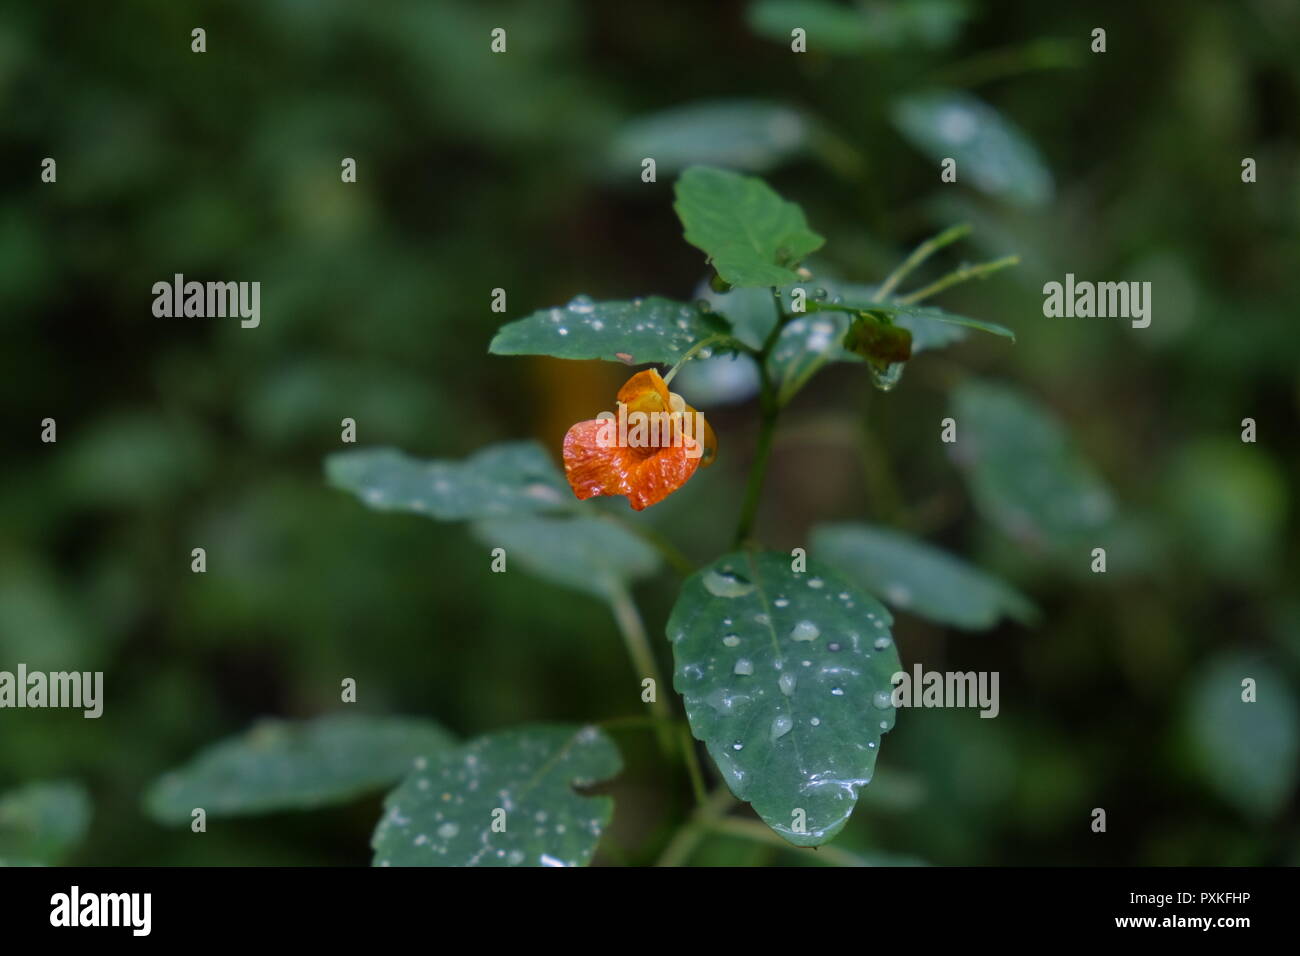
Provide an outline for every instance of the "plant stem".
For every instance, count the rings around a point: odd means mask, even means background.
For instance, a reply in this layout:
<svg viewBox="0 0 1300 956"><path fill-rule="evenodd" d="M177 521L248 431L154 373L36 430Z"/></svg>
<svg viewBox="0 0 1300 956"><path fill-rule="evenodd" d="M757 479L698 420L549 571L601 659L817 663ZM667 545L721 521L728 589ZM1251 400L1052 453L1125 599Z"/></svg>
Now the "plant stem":
<svg viewBox="0 0 1300 956"><path fill-rule="evenodd" d="M620 584L612 587L609 596L610 604L635 670L642 678L649 677L654 681L654 698L651 704L651 711L660 722L655 728L661 747L666 755L671 756L673 749L672 733L670 724L672 717L666 698L662 696L665 689L658 666L649 644L643 622L635 604L626 588Z"/></svg>
<svg viewBox="0 0 1300 956"><path fill-rule="evenodd" d="M762 400L763 409L755 457L751 467L741 512L733 544L738 547L745 543L751 535L762 491L779 411L764 372Z"/></svg>
<svg viewBox="0 0 1300 956"><path fill-rule="evenodd" d="M600 516L615 523L641 538L658 551L668 564L683 576L688 576L696 571L694 565L672 542L651 526L632 521L610 512L601 512Z"/></svg>
<svg viewBox="0 0 1300 956"><path fill-rule="evenodd" d="M903 279L912 271L934 253L964 237L971 231L971 225L963 223L951 227L919 245L884 281L875 294L877 301L884 301Z"/></svg>
<svg viewBox="0 0 1300 956"><path fill-rule="evenodd" d="M694 795L698 805L703 806L708 801L702 771L695 748L695 742L688 725L682 724L680 728L680 739Z"/></svg>
<svg viewBox="0 0 1300 956"><path fill-rule="evenodd" d="M707 797L706 802L695 810L688 821L678 830L655 864L658 867L676 867L684 864L714 823L722 819L735 802L735 798L723 784Z"/></svg>
<svg viewBox="0 0 1300 956"><path fill-rule="evenodd" d="M665 385L670 384L682 366L704 348L716 342L721 342L731 338L729 334L719 333L707 337L694 344L678 361L663 378Z"/></svg>
<svg viewBox="0 0 1300 956"><path fill-rule="evenodd" d="M868 865L862 858L848 851L829 846L802 848L789 843L762 823L756 821L727 818L711 819L707 824L707 829L715 833L743 838L771 845L786 850L798 852L807 849L813 852L812 858L822 863L838 866L860 867Z"/></svg>
<svg viewBox="0 0 1300 956"><path fill-rule="evenodd" d="M902 304L912 304L923 300L961 282L976 278L985 278L989 275L1002 269L1018 264L1020 260L1018 255L1011 255L994 261L963 267L948 274L926 287L896 300Z"/></svg>

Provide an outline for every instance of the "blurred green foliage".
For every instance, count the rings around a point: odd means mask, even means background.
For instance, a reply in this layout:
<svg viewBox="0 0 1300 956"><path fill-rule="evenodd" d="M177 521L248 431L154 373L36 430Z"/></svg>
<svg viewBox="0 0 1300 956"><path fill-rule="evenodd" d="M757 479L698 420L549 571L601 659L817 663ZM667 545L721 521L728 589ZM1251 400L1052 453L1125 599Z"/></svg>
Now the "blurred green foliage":
<svg viewBox="0 0 1300 956"><path fill-rule="evenodd" d="M1280 0L1050 4L868 2L870 24L792 55L783 19L802 6L842 24L847 4L678 2L645 9L591 2L277 0L97 5L54 0L9 9L0 31L4 203L0 208L3 484L0 488L0 667L104 669L106 704L98 721L74 711L0 711L0 819L39 820L31 795L52 791L77 806L66 832L87 826L79 790L39 781L79 781L94 804L87 836L68 861L95 864L366 864L380 797L333 810L214 822L203 836L150 823L141 799L155 777L263 717L308 717L339 710L429 716L464 739L526 721L582 721L640 713L639 688L605 606L519 572L500 580L468 528L370 512L324 483L320 461L339 446L340 419L356 418L360 445L395 445L418 457L459 458L494 440L537 437L556 454L565 427L602 409L625 371L605 364L487 356L498 326L576 295L696 297L706 271L671 213L671 168L700 160L763 173L832 241L817 269L874 283L917 241L959 220L973 223L974 257L1020 253L1022 266L947 294L944 307L1014 328L1019 344L982 336L919 358L895 392L875 394L860 365L833 364L799 397L781 426L759 531L772 547L803 547L814 522L858 519L923 536L1011 583L1043 610L1040 625L963 634L900 612L894 631L904 665L1001 671L1002 713L906 711L883 743L879 776L836 846L939 863L1300 863L1295 778L1300 619L1297 488L1300 381L1294 303L1300 300L1300 7ZM938 437L940 421L978 376L1051 411L1123 516L1106 576L1089 574L1087 548L1053 559L989 522ZM720 437L720 463L644 517L699 561L725 548L753 442L754 410L742 404L706 409ZM691 802L688 782L635 726L615 731L626 763L601 861L652 859ZM1042 317L1040 287L1064 276L1153 282L1153 324ZM173 276L262 282L262 324L152 317L150 286ZM723 836L704 843L697 863L807 863L807 854ZM635 589L657 638L677 586L666 572ZM956 184L941 184L937 159L954 137L971 147ZM639 178L657 136L666 145L658 183ZM1260 703L1231 706L1241 677L1258 680ZM32 852L46 837L18 835L0 853ZM488 32L506 26L510 52L490 54ZM1089 832L1091 808L1107 809L1109 833ZM1108 52L1087 51L1093 27L1108 29ZM190 550L207 548L208 573L190 573ZM338 702L344 677L357 679L358 704ZM192 27L207 29L208 53L190 53ZM58 420L58 444L39 442L44 417ZM357 183L339 182L341 158L357 159ZM488 310L495 287L509 291L506 316ZM1258 443L1240 442L1242 418L1258 421ZM57 184L38 178L45 156L58 160ZM1241 183L1244 156L1258 161L1258 183Z"/></svg>

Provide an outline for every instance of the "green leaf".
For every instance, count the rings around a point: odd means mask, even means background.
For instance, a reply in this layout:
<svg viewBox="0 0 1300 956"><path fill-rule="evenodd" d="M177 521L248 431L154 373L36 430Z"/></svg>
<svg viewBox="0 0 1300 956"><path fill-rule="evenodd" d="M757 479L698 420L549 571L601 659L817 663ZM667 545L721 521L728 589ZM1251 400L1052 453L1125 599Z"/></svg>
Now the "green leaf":
<svg viewBox="0 0 1300 956"><path fill-rule="evenodd" d="M1003 614L1028 624L1037 614L1028 599L1004 582L935 547L902 534L864 524L821 524L812 534L812 549L818 559L833 567L858 586L895 607L944 624L972 630L991 628Z"/></svg>
<svg viewBox="0 0 1300 956"><path fill-rule="evenodd" d="M1185 723L1198 771L1223 798L1251 817L1270 818L1282 810L1289 802L1296 783L1296 764L1300 749L1300 708L1284 674L1267 661L1236 652L1218 657L1209 663L1193 681ZM1255 682L1255 701L1244 701L1242 681L1248 677Z"/></svg>
<svg viewBox="0 0 1300 956"><path fill-rule="evenodd" d="M897 325L910 329L934 323L952 326L971 328L1007 338L1014 342L1016 337L1013 331L1001 325L948 312L940 308L905 304L894 302L888 302L869 306L873 310L889 314ZM937 333L931 333L932 339L937 338ZM935 344L930 344L926 347L934 348Z"/></svg>
<svg viewBox="0 0 1300 956"><path fill-rule="evenodd" d="M806 313L786 323L768 360L769 374L778 387L780 401L786 402L824 365L830 362L865 360L845 346L845 338L857 316L839 309L846 308L887 314L895 326L905 329L911 334L911 353L913 358L920 352L941 348L966 338L965 328L977 328L1014 339L1014 333L1004 327L948 312L938 308L874 301L875 289L869 286L824 278L785 287L781 290L784 302L790 303L794 289L804 289ZM898 362L882 368L872 368L873 383L886 391L897 383L906 363ZM720 301L717 308L725 313L729 304Z"/></svg>
<svg viewBox="0 0 1300 956"><path fill-rule="evenodd" d="M199 753L189 764L158 779L145 797L149 816L164 824L188 823L195 808L204 808L208 817L245 815L312 808L343 802L393 783L410 770L416 758L428 758L453 745L451 735L432 722L421 719L336 714L305 721L262 720L241 736L219 742Z"/></svg>
<svg viewBox="0 0 1300 956"><path fill-rule="evenodd" d="M638 172L644 158L654 158L658 174L674 172L695 164L723 166L755 172L763 172L808 149L811 125L799 111L775 103L738 99L692 103L634 119L620 130L610 151L610 166L626 177L630 169Z"/></svg>
<svg viewBox="0 0 1300 956"><path fill-rule="evenodd" d="M824 238L810 230L800 207L784 200L760 179L709 167L697 166L687 169L676 182L674 208L685 229L685 240L705 252L721 278L734 287L786 285L799 279L794 269L802 258L824 245Z"/></svg>
<svg viewBox="0 0 1300 956"><path fill-rule="evenodd" d="M784 404L825 364L836 361L864 361L860 357L849 351L842 344L853 317L847 313L827 311L823 312L809 312L791 320L783 327L767 360L769 376L778 389L778 400Z"/></svg>
<svg viewBox="0 0 1300 956"><path fill-rule="evenodd" d="M948 312L938 308L900 304L892 299L882 302L876 300L877 290L875 286L827 279L822 279L815 283L804 283L803 287L827 288L829 297L839 296L839 304L867 311L883 311L890 315L895 325L909 330L912 334L912 354L944 347L966 339L965 327L988 327L984 330L1014 338L1014 334L1005 328Z"/></svg>
<svg viewBox="0 0 1300 956"><path fill-rule="evenodd" d="M81 842L89 825L91 810L89 797L82 785L72 782L61 781L29 784L0 795L0 866L53 865L60 863L69 851Z"/></svg>
<svg viewBox="0 0 1300 956"><path fill-rule="evenodd" d="M723 331L717 319L697 307L654 296L642 299L597 302L586 296L577 296L565 306L541 310L502 327L492 340L488 351L500 355L545 355L567 359L598 359L633 364L654 363L674 365L695 343Z"/></svg>
<svg viewBox="0 0 1300 956"><path fill-rule="evenodd" d="M1092 467L1079 455L1062 424L1045 408L1010 387L970 380L955 389L953 416L957 424L957 441L951 453L964 473L975 503L981 514L1013 539L1039 549L1063 552L1076 548L1113 520L1115 510L1111 495Z"/></svg>
<svg viewBox="0 0 1300 956"><path fill-rule="evenodd" d="M799 27L807 31L809 51L843 54L917 47L931 48L947 45L957 36L962 22L969 16L967 4L961 0L907 0L903 2L850 6L825 0L759 0L748 9L748 21L756 34L789 45L793 28Z"/></svg>
<svg viewBox="0 0 1300 956"><path fill-rule="evenodd" d="M659 553L635 534L605 518L588 515L571 517L542 517L497 519L478 522L473 527L474 536L490 549L499 547L505 550L508 569L514 564L545 580L606 599L624 588L627 583L653 574L659 567Z"/></svg>
<svg viewBox="0 0 1300 956"><path fill-rule="evenodd" d="M486 735L444 754L412 772L385 800L385 812L372 838L375 866L581 866L590 863L600 837L612 818L614 800L608 796L587 796L574 790L607 780L621 772L621 760L615 745L598 728L561 725L535 725ZM505 824L494 828L494 817Z"/></svg>
<svg viewBox="0 0 1300 956"><path fill-rule="evenodd" d="M956 159L958 180L986 193L1028 206L1042 205L1051 199L1054 187L1051 175L1037 149L1019 129L992 107L968 93L955 91L937 91L904 97L895 103L892 114L895 125L914 146L937 162L950 158Z"/></svg>
<svg viewBox="0 0 1300 956"><path fill-rule="evenodd" d="M793 573L789 553L739 551L724 556L685 581L666 628L675 658L674 687L683 697L693 735L704 742L733 794L751 804L768 826L794 845L814 846L828 841L845 825L858 798L858 791L871 781L881 735L894 725L891 677L902 669L888 628L893 619L884 607L833 572L810 560L807 573ZM806 832L797 832L798 809L806 814Z"/></svg>
<svg viewBox="0 0 1300 956"><path fill-rule="evenodd" d="M715 313L727 321L735 338L756 350L760 349L778 318L776 303L769 288L747 287L720 292L707 288L703 295Z"/></svg>
<svg viewBox="0 0 1300 956"><path fill-rule="evenodd" d="M553 511L571 504L571 491L549 455L535 441L498 443L479 450L464 461L419 460L391 448L366 449L335 453L326 458L325 471L329 484L357 495L366 505L377 510L421 513L440 520L462 520Z"/></svg>

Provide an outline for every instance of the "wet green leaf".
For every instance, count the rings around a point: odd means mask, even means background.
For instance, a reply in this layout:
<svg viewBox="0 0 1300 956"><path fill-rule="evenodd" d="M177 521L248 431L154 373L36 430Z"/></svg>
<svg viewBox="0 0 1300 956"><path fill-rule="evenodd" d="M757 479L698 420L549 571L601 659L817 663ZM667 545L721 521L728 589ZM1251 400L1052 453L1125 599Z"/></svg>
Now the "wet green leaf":
<svg viewBox="0 0 1300 956"><path fill-rule="evenodd" d="M1197 768L1221 797L1252 817L1271 817L1288 803L1295 786L1297 758L1300 753L1300 707L1284 673L1264 659L1233 651L1213 659L1195 679L1190 692L1186 724ZM1254 702L1243 701L1243 679L1254 680Z"/></svg>
<svg viewBox="0 0 1300 956"><path fill-rule="evenodd" d="M809 229L801 208L784 200L760 179L710 167L698 166L687 169L676 182L674 209L684 226L686 241L705 252L719 275L733 287L786 285L799 279L793 268L806 256L822 246L825 239Z"/></svg>
<svg viewBox="0 0 1300 956"><path fill-rule="evenodd" d="M1037 402L1007 386L971 380L956 388L953 398L957 440L951 452L965 476L977 508L983 516L1015 540L1044 550L1065 552L1079 547L1112 521L1115 510L1110 493L1091 465L1080 455L1064 427L1050 411Z"/></svg>
<svg viewBox="0 0 1300 956"><path fill-rule="evenodd" d="M517 566L539 577L559 585L607 599L633 581L653 574L659 566L659 554L637 535L610 521L591 514L571 517L525 517L480 521L473 526L475 537L490 549L504 548L507 570Z"/></svg>
<svg viewBox="0 0 1300 956"><path fill-rule="evenodd" d="M368 507L383 511L402 511L423 514L441 520L463 520L554 511L570 504L573 497L563 477L545 450L533 441L499 443L485 447L463 461L419 460L391 448L365 449L336 453L326 457L325 470L329 484L357 495Z"/></svg>
<svg viewBox="0 0 1300 956"><path fill-rule="evenodd" d="M567 359L597 359L634 364L652 363L675 364L697 342L720 333L724 329L717 319L697 307L655 296L627 301L597 302L585 296L578 296L565 306L542 310L502 327L491 342L489 352L501 355L546 355Z"/></svg>
<svg viewBox="0 0 1300 956"><path fill-rule="evenodd" d="M1015 333L1006 327L993 323L949 312L940 308L915 305L908 305L895 302L887 302L870 306L871 309L889 315L896 325L910 329L918 328L931 323L976 329L1015 341ZM930 339L926 347L935 348L939 339L938 333L930 333Z"/></svg>
<svg viewBox="0 0 1300 956"><path fill-rule="evenodd" d="M60 863L83 839L91 818L91 804L84 787L74 782L61 781L28 784L0 795L0 866L53 865Z"/></svg>
<svg viewBox="0 0 1300 956"><path fill-rule="evenodd" d="M1054 190L1052 177L1037 149L1019 128L992 107L968 93L957 91L937 91L903 97L895 104L892 112L894 123L910 142L937 163L951 157L957 161L957 183L970 185L979 190L1027 206L1041 205L1051 199Z"/></svg>
<svg viewBox="0 0 1300 956"><path fill-rule="evenodd" d="M575 790L610 779L621 771L621 760L615 745L598 728L560 725L533 725L486 735L441 755L413 771L385 800L385 811L372 840L376 866L580 866L590 864L600 837L612 818L614 803L610 796L587 796Z"/></svg>
<svg viewBox="0 0 1300 956"><path fill-rule="evenodd" d="M909 611L943 624L974 630L990 628L1004 615L1028 624L1037 614L1028 599L1004 582L927 543L893 531L864 524L848 523L820 525L812 532L812 550L817 559L828 564L858 586L899 610Z"/></svg>
<svg viewBox="0 0 1300 956"><path fill-rule="evenodd" d="M804 290L806 312L786 323L768 360L768 372L778 387L782 403L787 400L825 364L838 361L867 361L867 356L854 353L846 339L858 316L840 310L843 306L888 317L893 326L910 334L910 355L943 347L966 338L965 328L977 328L1014 339L1014 333L1003 327L931 307L874 301L874 287L823 278L782 288L782 298L788 310L793 307L792 294L796 288ZM882 389L892 388L900 379L905 361L873 363L873 382ZM757 300L740 303L737 314L762 316ZM900 354L895 343L881 347L885 355ZM718 309L725 312L730 305L720 301ZM747 314L746 306L755 310Z"/></svg>
<svg viewBox="0 0 1300 956"><path fill-rule="evenodd" d="M813 560L804 574L792 571L789 553L738 551L718 559L685 581L666 628L675 656L674 688L682 695L693 734L704 743L734 795L750 803L768 826L794 845L815 846L830 840L843 827L857 802L859 790L871 781L881 735L894 724L890 678L902 668L888 628L893 618L879 602Z"/></svg>
<svg viewBox="0 0 1300 956"><path fill-rule="evenodd" d="M261 720L244 734L209 746L183 767L158 778L146 796L146 809L152 818L167 825L188 822L194 809L202 807L210 818L306 809L343 802L401 779L417 758L431 757L455 743L449 734L431 721L421 719L336 714L305 721Z"/></svg>
<svg viewBox="0 0 1300 956"><path fill-rule="evenodd" d="M736 288L722 293L709 289L704 292L704 297L715 313L728 322L735 337L753 349L760 349L778 317L776 303L769 288L758 287Z"/></svg>
<svg viewBox="0 0 1300 956"><path fill-rule="evenodd" d="M693 103L633 119L618 133L610 150L610 167L634 181L639 181L640 164L644 158L654 158L658 175L675 172L695 164L715 165L755 172L763 172L807 150L811 130L809 123L799 111L775 103L738 99Z"/></svg>

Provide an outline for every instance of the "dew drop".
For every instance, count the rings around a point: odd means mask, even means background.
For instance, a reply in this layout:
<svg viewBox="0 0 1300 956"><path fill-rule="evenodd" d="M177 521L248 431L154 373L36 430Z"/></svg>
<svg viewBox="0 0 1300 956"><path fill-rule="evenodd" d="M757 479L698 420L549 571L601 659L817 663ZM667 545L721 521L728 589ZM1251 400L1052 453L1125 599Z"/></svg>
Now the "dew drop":
<svg viewBox="0 0 1300 956"><path fill-rule="evenodd" d="M740 658L735 665L733 671L736 675L745 676L752 675L754 671L753 664L748 658Z"/></svg>
<svg viewBox="0 0 1300 956"><path fill-rule="evenodd" d="M754 590L753 584L743 577L725 568L721 570L711 569L704 573L703 582L705 587L713 596L732 598L747 595Z"/></svg>
<svg viewBox="0 0 1300 956"><path fill-rule="evenodd" d="M880 690L873 695L872 702L874 707L883 710L891 709L893 705L890 691Z"/></svg>
<svg viewBox="0 0 1300 956"><path fill-rule="evenodd" d="M887 636L881 636L876 639L873 645L876 650L884 650L891 646L892 640Z"/></svg>
<svg viewBox="0 0 1300 956"><path fill-rule="evenodd" d="M889 391L895 387L901 378L905 363L896 362L888 364L883 370L878 369L873 365L869 366L873 384L881 391Z"/></svg>
<svg viewBox="0 0 1300 956"><path fill-rule="evenodd" d="M774 718L771 728L771 739L775 740L783 736L792 729L793 723L792 719L788 716L783 715Z"/></svg>
<svg viewBox="0 0 1300 956"><path fill-rule="evenodd" d="M574 297L568 304L567 308L571 311L582 314L588 314L594 311L594 302L590 296L584 295L580 295Z"/></svg>
<svg viewBox="0 0 1300 956"><path fill-rule="evenodd" d="M795 641L812 641L817 639L820 635L820 630L813 622L806 620L800 620L792 629L790 633L791 639Z"/></svg>
<svg viewBox="0 0 1300 956"><path fill-rule="evenodd" d="M741 642L740 636L733 634L728 634L721 639L725 646L730 647L737 647Z"/></svg>
<svg viewBox="0 0 1300 956"><path fill-rule="evenodd" d="M782 674L778 680L778 684L781 691L784 695L789 696L793 695L797 681L796 675L788 672Z"/></svg>
<svg viewBox="0 0 1300 956"><path fill-rule="evenodd" d="M809 579L807 583L808 587L814 589L819 589L823 587L824 583L822 579L815 577Z"/></svg>
<svg viewBox="0 0 1300 956"><path fill-rule="evenodd" d="M455 837L459 831L459 826L453 822L446 822L441 825L437 831L438 836L445 840L449 840Z"/></svg>

